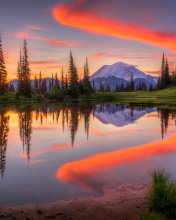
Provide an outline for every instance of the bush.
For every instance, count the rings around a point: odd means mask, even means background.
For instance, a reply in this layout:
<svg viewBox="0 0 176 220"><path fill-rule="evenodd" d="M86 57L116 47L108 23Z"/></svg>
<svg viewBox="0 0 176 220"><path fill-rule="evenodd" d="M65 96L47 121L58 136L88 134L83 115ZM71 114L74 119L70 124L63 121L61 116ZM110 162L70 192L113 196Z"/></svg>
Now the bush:
<svg viewBox="0 0 176 220"><path fill-rule="evenodd" d="M160 214L153 212L149 213L148 209L145 213L139 215L139 220L166 220L166 218Z"/></svg>
<svg viewBox="0 0 176 220"><path fill-rule="evenodd" d="M152 188L149 194L148 200L149 204L148 203L150 211L163 214L166 218L176 218L176 184L171 181L169 181L169 174L163 170L158 171L154 170L153 174L152 172L153 183Z"/></svg>
<svg viewBox="0 0 176 220"><path fill-rule="evenodd" d="M46 94L46 98L50 99L51 100L63 100L64 98L64 96L62 92L60 91L51 91L53 92L49 92Z"/></svg>

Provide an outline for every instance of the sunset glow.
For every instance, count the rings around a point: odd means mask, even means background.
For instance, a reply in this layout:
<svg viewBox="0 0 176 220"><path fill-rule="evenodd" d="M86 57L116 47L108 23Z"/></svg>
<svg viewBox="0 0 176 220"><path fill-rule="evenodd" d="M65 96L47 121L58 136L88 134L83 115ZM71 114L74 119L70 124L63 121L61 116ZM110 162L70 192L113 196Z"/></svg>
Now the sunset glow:
<svg viewBox="0 0 176 220"><path fill-rule="evenodd" d="M150 156L166 154L168 154L176 152L176 145L175 147L176 139L176 133L175 133L164 140L160 140L145 144L141 146L133 147L128 149L120 150L113 152L95 155L78 161L68 163L59 168L56 175L58 179L59 179L65 182L71 182L75 184L79 185L87 190L92 190L86 181L88 178L92 178L97 174L104 171L111 167L116 166L118 166L122 164L129 163L132 159L139 160L144 159Z"/></svg>
<svg viewBox="0 0 176 220"><path fill-rule="evenodd" d="M2 10L0 17L2 21L1 28L3 51L5 55L5 60L8 73L8 81L16 78L17 74L17 65L19 58L20 47L22 47L24 38L27 39L29 54L29 60L31 63L31 80L41 71L44 77L51 77L52 74L57 72L60 78L62 65L64 69L64 74L68 74L69 56L70 51L72 51L78 70L82 69L79 73L79 78L83 77L83 69L85 60L86 56L89 60L90 76L104 65L111 65L116 62L122 62L137 66L138 69L150 75L156 76L160 75L161 59L163 51L169 59L170 68L171 72L176 66L176 48L175 43L176 39L174 19L175 21L175 2L168 4L165 1L160 4L151 0L146 4L143 0L139 2L136 0L132 3L130 0L118 1L113 0L107 1L94 1L90 0L78 1L74 0L50 2L46 0L34 4L23 2L17 0L16 4L11 2L11 6L6 2L3 3ZM22 15L22 7L28 8L28 11Z"/></svg>

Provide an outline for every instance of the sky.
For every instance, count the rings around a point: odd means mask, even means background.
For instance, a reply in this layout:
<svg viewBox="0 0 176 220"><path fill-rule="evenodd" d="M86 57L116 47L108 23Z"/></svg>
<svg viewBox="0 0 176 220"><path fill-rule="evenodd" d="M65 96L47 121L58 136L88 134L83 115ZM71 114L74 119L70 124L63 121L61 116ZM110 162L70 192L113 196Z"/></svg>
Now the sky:
<svg viewBox="0 0 176 220"><path fill-rule="evenodd" d="M0 10L0 30L2 37L3 49L8 75L8 80L15 79L17 74L17 64L19 59L20 47L23 47L23 43L24 37L27 41L30 65L31 69L31 80L36 75L38 76L41 70L43 77L50 77L57 72L60 76L62 66L63 66L65 75L68 71L69 59L69 52L72 51L74 60L77 67L80 78L83 77L83 69L86 58L88 57L90 74L91 75L104 65L110 65L116 62L122 62L134 65L143 72L156 76L160 73L162 52L164 52L168 59L171 72L176 66L176 15L175 11L176 5L176 1L170 0L132 0L76 0L29 0L4 0L0 0L1 5Z"/></svg>

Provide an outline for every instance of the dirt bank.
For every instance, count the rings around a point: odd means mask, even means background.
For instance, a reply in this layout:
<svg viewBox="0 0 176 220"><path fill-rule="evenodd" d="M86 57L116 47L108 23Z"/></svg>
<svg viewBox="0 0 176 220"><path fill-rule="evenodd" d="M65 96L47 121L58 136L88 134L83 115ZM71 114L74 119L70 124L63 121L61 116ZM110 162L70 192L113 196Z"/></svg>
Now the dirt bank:
<svg viewBox="0 0 176 220"><path fill-rule="evenodd" d="M101 220L108 219L106 220L115 219L119 220L134 219L138 219L138 213L145 209L147 205L143 204L147 201L146 195L149 190L151 186L151 183L141 183L140 185L128 184L125 185L123 184L114 189L110 189L106 187L103 188L104 192L104 195L98 198L89 197L73 198L62 201L55 203L34 205L30 205L14 207L2 206L0 208L0 219L9 219L27 220L54 219L73 220L78 219L84 220L93 219Z"/></svg>

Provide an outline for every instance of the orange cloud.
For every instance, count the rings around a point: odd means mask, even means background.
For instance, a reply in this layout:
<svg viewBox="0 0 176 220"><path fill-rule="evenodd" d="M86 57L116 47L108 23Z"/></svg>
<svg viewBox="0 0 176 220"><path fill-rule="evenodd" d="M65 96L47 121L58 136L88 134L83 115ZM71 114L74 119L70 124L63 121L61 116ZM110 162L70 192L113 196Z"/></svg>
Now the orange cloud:
<svg viewBox="0 0 176 220"><path fill-rule="evenodd" d="M98 53L94 55L89 57L89 60L92 61L98 60L104 57L110 53Z"/></svg>
<svg viewBox="0 0 176 220"><path fill-rule="evenodd" d="M36 39L47 42L50 44L54 45L65 46L77 47L81 47L81 45L74 43L73 43L66 41L62 41L48 38L44 37L36 36L34 36L27 32L19 32L18 34L17 32L17 37L20 38Z"/></svg>
<svg viewBox="0 0 176 220"><path fill-rule="evenodd" d="M147 73L154 76L158 76L161 75L161 70L156 70L158 71L144 71Z"/></svg>
<svg viewBox="0 0 176 220"><path fill-rule="evenodd" d="M20 29L25 30L35 30L44 31L48 31L48 30L42 27L37 27L29 25L28 25L23 28Z"/></svg>
<svg viewBox="0 0 176 220"><path fill-rule="evenodd" d="M71 182L81 186L87 190L91 190L91 188L86 181L89 178L104 170L108 169L110 167L117 166L122 164L127 163L131 160L135 159L136 160L140 160L154 155L158 155L169 154L175 152L176 152L176 133L175 133L170 136L164 140L159 140L139 146L120 150L114 152L99 154L77 161L68 163L64 165L59 168L56 174L57 178L63 181L67 182Z"/></svg>
<svg viewBox="0 0 176 220"><path fill-rule="evenodd" d="M163 47L171 51L176 52L176 34L168 32L164 32L154 31L146 28L142 26L136 24L132 25L118 20L114 20L98 14L85 10L80 7L82 1L77 1L67 5L65 4L61 4L54 8L52 13L55 19L60 23L64 25L73 27L81 29L86 32L102 35L113 36L115 37L138 41L146 43L151 44L158 47Z"/></svg>

